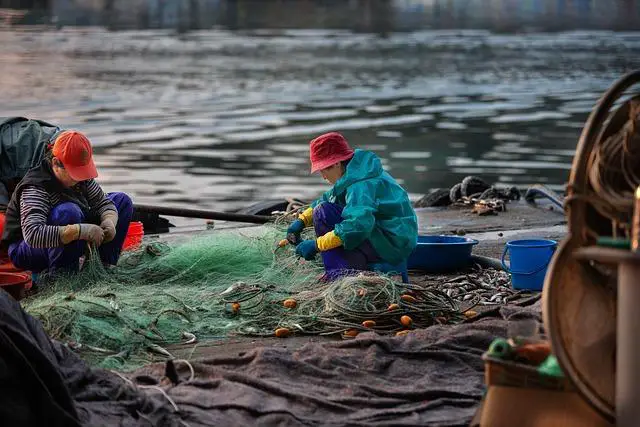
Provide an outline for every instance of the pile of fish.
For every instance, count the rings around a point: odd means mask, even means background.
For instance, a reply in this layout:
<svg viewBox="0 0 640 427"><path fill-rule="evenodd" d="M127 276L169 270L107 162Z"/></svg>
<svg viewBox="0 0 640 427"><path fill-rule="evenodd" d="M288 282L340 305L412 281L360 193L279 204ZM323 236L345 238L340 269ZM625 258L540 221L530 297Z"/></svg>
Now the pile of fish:
<svg viewBox="0 0 640 427"><path fill-rule="evenodd" d="M468 304L492 305L505 304L512 302L522 297L522 291L514 290L511 286L509 274L503 271L491 268L482 269L477 267L472 273L464 274L455 277L445 276L438 277L436 280L430 279L428 286L444 292L451 298L458 302Z"/></svg>

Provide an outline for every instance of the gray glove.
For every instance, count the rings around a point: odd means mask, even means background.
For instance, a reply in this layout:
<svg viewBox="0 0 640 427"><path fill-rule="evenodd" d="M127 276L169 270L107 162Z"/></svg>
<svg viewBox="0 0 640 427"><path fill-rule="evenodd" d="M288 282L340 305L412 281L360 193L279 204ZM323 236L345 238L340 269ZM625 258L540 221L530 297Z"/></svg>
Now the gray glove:
<svg viewBox="0 0 640 427"><path fill-rule="evenodd" d="M80 231L78 240L84 240L90 243L94 243L96 246L100 246L103 242L104 238L104 230L100 226L86 223L81 223L83 224L79 224Z"/></svg>
<svg viewBox="0 0 640 427"><path fill-rule="evenodd" d="M104 232L104 243L107 243L113 240L116 234L116 225L118 221L118 213L112 210L107 210L102 216L100 226Z"/></svg>

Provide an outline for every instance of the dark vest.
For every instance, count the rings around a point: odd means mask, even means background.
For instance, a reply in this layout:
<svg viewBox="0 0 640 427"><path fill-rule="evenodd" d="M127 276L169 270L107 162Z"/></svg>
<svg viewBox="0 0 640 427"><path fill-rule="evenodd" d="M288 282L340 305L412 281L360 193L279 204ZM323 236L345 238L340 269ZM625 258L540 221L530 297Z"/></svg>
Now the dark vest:
<svg viewBox="0 0 640 427"><path fill-rule="evenodd" d="M12 243L23 240L23 236L21 227L20 206L20 200L23 189L27 186L38 186L44 188L49 194L58 193L62 202L73 202L79 206L87 219L87 222L93 222L91 211L85 192L85 187L82 182L72 188L64 188L54 175L49 160L43 160L40 165L30 170L18 184L13 193L5 214L5 222L4 229L1 240L1 246L6 248Z"/></svg>

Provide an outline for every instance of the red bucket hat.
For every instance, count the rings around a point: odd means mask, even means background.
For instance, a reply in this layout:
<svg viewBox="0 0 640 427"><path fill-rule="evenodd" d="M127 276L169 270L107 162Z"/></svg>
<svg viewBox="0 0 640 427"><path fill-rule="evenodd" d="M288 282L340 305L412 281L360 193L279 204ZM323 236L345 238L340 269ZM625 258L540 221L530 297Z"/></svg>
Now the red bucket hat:
<svg viewBox="0 0 640 427"><path fill-rule="evenodd" d="M352 158L354 154L346 139L339 133L335 132L331 132L319 136L310 142L311 174L327 168L335 164Z"/></svg>
<svg viewBox="0 0 640 427"><path fill-rule="evenodd" d="M92 148L90 142L84 134L76 131L63 131L55 140L52 151L53 156L59 159L71 178L77 181L83 181L96 178L98 173L92 157Z"/></svg>

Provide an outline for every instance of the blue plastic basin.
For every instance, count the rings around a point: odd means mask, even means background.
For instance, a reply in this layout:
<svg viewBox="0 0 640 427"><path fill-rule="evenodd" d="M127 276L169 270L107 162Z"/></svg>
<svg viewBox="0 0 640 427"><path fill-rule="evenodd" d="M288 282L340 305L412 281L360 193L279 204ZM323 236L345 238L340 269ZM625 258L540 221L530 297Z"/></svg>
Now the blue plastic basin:
<svg viewBox="0 0 640 427"><path fill-rule="evenodd" d="M452 236L418 236L418 244L408 259L407 263L409 269L418 270L433 273L439 272L452 271L464 268L469 265L473 246L479 243L477 240L464 237Z"/></svg>

